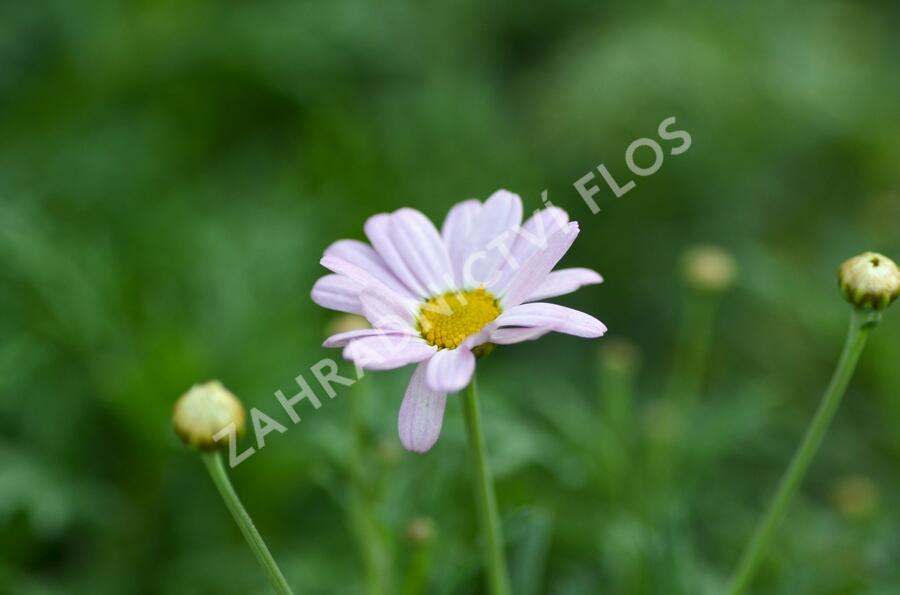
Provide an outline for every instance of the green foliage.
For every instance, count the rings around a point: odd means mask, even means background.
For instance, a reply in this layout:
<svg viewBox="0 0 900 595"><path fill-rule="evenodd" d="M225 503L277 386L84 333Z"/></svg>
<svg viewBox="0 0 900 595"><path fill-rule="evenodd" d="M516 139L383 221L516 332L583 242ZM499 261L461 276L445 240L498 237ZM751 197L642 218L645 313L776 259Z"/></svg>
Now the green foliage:
<svg viewBox="0 0 900 595"><path fill-rule="evenodd" d="M407 572L426 564L429 595L478 593L482 583L470 475L458 401L450 400L443 437L425 457L400 452L395 420L409 371L373 374L365 383L363 423L354 423L347 389L293 427L273 396L322 357L339 355L319 347L331 316L308 299L323 248L340 237L360 237L366 216L410 205L439 220L454 202L505 187L522 194L528 211L539 207L541 190L582 224L582 233L565 263L596 268L608 281L561 300L597 315L612 329L597 343L559 336L498 350L479 367L485 421L517 594L701 595L719 593L800 435L837 357L848 311L836 288L835 269L844 258L869 249L900 257L900 91L897 4L888 2L624 3L331 2L173 0L0 2L0 592L17 594L267 593L267 585L195 455L182 447L169 428L172 403L194 382L218 377L243 400L291 427L232 473L238 490L298 594L366 592L360 526L381 544L393 585L407 585ZM900 312L888 311L873 337L835 424L755 586L765 594L885 595L900 590L897 460L900 455ZM679 278L679 253L696 242L720 243L736 254L739 282L719 303L708 358L685 379L671 365L695 335L681 323L688 293ZM598 216L591 215L572 184L602 162L623 181L625 148L673 115L693 145L619 200L603 185ZM630 375L611 365L603 346L615 336L637 344L643 365ZM438 536L425 555L402 538L409 520L424 515L435 521ZM861 475L874 490L867 508L845 482ZM696 398L678 400L665 387L698 385Z"/></svg>

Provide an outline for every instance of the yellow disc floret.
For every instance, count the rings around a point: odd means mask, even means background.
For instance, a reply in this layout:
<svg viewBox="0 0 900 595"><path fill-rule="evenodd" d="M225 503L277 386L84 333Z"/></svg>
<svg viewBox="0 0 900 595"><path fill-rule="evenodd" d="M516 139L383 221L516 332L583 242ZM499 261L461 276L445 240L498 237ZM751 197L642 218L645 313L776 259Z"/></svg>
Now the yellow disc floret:
<svg viewBox="0 0 900 595"><path fill-rule="evenodd" d="M500 315L501 309L496 299L482 288L473 291L451 292L431 298L422 306L418 318L418 327L423 338L430 344L442 349L455 349L468 337L477 333Z"/></svg>

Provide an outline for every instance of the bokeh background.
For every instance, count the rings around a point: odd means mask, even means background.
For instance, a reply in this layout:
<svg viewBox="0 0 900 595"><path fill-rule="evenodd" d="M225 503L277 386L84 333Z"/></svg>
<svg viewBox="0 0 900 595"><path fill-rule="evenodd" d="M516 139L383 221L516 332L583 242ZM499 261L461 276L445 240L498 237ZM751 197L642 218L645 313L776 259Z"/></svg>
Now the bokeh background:
<svg viewBox="0 0 900 595"><path fill-rule="evenodd" d="M595 313L612 330L598 342L560 336L499 350L479 367L484 413L517 594L719 594L823 390L839 351L849 312L836 290L835 269L843 259L869 248L900 257L900 12L895 2L503 2L110 0L22 2L0 1L0 594L266 594L268 587L195 454L180 445L170 428L171 405L193 382L218 377L245 401L291 427L232 473L240 493L298 593L479 594L482 588L476 517L459 406L451 399L442 439L425 457L402 452L394 424L409 370L373 374L292 426L273 397L323 357L340 355L319 346L333 317L308 298L323 249L336 238L362 238L362 222L375 213L412 205L439 221L455 202L508 187L537 209L542 189L581 223L582 233L563 265L597 268L607 282L558 301ZM884 595L900 593L900 365L900 310L877 328L830 434L754 587L760 595ZM673 115L693 144L619 200L601 185L600 213L592 216L572 184L602 162L624 184L626 147ZM717 244L732 253L739 269L733 288L716 295L691 289L681 266L683 251L699 243Z"/></svg>

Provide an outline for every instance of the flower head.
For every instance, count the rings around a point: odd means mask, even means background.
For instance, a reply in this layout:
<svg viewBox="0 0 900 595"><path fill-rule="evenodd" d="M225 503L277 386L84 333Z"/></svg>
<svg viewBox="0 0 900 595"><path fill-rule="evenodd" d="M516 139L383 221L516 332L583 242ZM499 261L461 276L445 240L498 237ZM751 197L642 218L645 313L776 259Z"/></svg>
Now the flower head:
<svg viewBox="0 0 900 595"><path fill-rule="evenodd" d="M473 199L458 204L449 212L440 231L420 212L408 208L371 217L363 227L371 244L345 239L330 245L320 263L333 273L320 278L312 290L312 299L323 307L364 316L373 328L335 334L324 343L329 347L344 347L343 356L366 369L381 370L417 364L400 409L399 426L401 441L408 450L427 452L439 437L447 394L463 389L472 379L476 358L472 351L488 344L511 344L534 339L553 331L589 338L601 337L607 328L596 318L572 309L539 301L573 292L581 286L603 282L595 271L581 268L553 270L577 237L579 229L560 208L553 207L538 211L522 225L522 201L517 195L500 189L483 203Z"/></svg>
<svg viewBox="0 0 900 595"><path fill-rule="evenodd" d="M842 264L839 270L839 285L845 298L857 308L880 310L887 308L900 294L900 270L894 261L883 255L872 252L867 252L849 259Z"/></svg>
<svg viewBox="0 0 900 595"><path fill-rule="evenodd" d="M204 450L213 450L228 445L231 433L219 434L232 423L235 427L235 434L242 434L245 426L245 411L240 401L218 381L212 381L195 385L177 401L174 408L173 423L175 431L187 445Z"/></svg>

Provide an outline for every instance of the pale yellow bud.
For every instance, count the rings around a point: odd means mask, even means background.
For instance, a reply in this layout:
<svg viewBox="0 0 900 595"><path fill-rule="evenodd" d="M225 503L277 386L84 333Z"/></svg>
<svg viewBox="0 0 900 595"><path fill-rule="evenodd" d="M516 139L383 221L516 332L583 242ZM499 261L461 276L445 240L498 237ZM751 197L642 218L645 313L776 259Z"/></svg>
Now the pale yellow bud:
<svg viewBox="0 0 900 595"><path fill-rule="evenodd" d="M383 438L377 442L375 450L376 458L378 462L384 465L393 465L400 461L403 454L403 451L398 447L396 438L390 439Z"/></svg>
<svg viewBox="0 0 900 595"><path fill-rule="evenodd" d="M600 350L601 363L607 370L618 373L627 374L634 372L640 363L641 355L640 350L636 344L628 339L620 337L613 337L606 340Z"/></svg>
<svg viewBox="0 0 900 595"><path fill-rule="evenodd" d="M436 533L436 528L434 523L430 518L424 517L416 517L411 520L407 526L405 534L407 540L414 545L426 545L434 540Z"/></svg>
<svg viewBox="0 0 900 595"><path fill-rule="evenodd" d="M894 261L887 257L873 252L866 252L844 262L839 269L839 286L845 298L857 308L883 310L889 306L900 294L900 271Z"/></svg>
<svg viewBox="0 0 900 595"><path fill-rule="evenodd" d="M685 252L682 262L682 269L685 280L691 285L701 290L713 292L722 292L729 288L734 282L737 272L737 266L733 256L728 252L718 247L709 245L707 246L696 246Z"/></svg>
<svg viewBox="0 0 900 595"><path fill-rule="evenodd" d="M329 323L326 329L327 336L330 336L347 332L372 328L367 319L361 316L353 314L340 314L332 319Z"/></svg>
<svg viewBox="0 0 900 595"><path fill-rule="evenodd" d="M685 429L683 416L676 404L669 400L658 398L647 403L642 413L642 423L644 431L649 439L660 444L673 444L683 435Z"/></svg>
<svg viewBox="0 0 900 595"><path fill-rule="evenodd" d="M880 492L875 483L867 477L859 475L852 475L842 478L836 485L834 492L834 503L843 516L854 519L864 519L869 517L877 511L880 500Z"/></svg>
<svg viewBox="0 0 900 595"><path fill-rule="evenodd" d="M243 432L245 425L245 411L240 401L218 381L212 381L195 385L177 401L174 408L173 423L176 434L189 446L203 450L213 450L227 446L232 436ZM235 431L222 431L233 424Z"/></svg>

